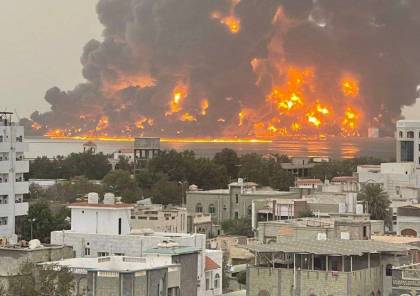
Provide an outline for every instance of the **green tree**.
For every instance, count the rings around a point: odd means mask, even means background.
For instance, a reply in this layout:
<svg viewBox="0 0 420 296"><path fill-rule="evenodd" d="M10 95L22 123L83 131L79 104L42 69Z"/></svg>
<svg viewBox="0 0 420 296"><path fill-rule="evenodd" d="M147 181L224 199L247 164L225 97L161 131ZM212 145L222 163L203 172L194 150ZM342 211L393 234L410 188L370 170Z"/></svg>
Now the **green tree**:
<svg viewBox="0 0 420 296"><path fill-rule="evenodd" d="M116 171L111 171L104 177L103 182L104 190L107 192L111 192L118 196L121 196L123 201L129 203L133 203L140 199L140 191L136 183L136 180L131 176L130 172L121 170L114 170Z"/></svg>
<svg viewBox="0 0 420 296"><path fill-rule="evenodd" d="M295 180L294 176L289 173L285 170L280 167L278 167L271 175L269 178L269 185L273 188L278 190L289 191L289 188L293 186L294 184L294 180Z"/></svg>
<svg viewBox="0 0 420 296"><path fill-rule="evenodd" d="M49 179L69 179L76 176L80 176L84 175L89 179L101 180L111 169L111 165L108 160L108 157L102 153L95 154L88 152L84 152L82 153L73 153L66 157L58 156L53 159L49 159L46 157L39 157L32 161L29 174L30 178Z"/></svg>
<svg viewBox="0 0 420 296"><path fill-rule="evenodd" d="M154 184L151 190L152 199L154 203L163 204L182 204L182 186L178 182L172 181L162 178Z"/></svg>
<svg viewBox="0 0 420 296"><path fill-rule="evenodd" d="M245 154L240 157L240 164L239 177L244 178L248 181L256 182L260 185L266 186L269 185L270 171L271 171L269 166L275 163L274 161L268 161L264 160L261 156L255 153L251 153L249 154Z"/></svg>
<svg viewBox="0 0 420 296"><path fill-rule="evenodd" d="M72 177L79 176L84 176L89 179L100 180L111 170L111 165L108 160L108 157L102 153L95 154L88 152L82 153L73 153L64 159L62 168L62 178L68 179Z"/></svg>
<svg viewBox="0 0 420 296"><path fill-rule="evenodd" d="M372 220L384 220L387 225L391 224L390 223L391 215L390 207L391 201L390 201L387 193L382 190L380 184L368 184L363 187L362 191L358 195L358 200L367 203L368 211Z"/></svg>
<svg viewBox="0 0 420 296"><path fill-rule="evenodd" d="M129 171L131 172L133 168L133 166L134 165L130 164L129 158L121 155L119 157L118 163L117 163L115 168L118 170L122 170Z"/></svg>
<svg viewBox="0 0 420 296"><path fill-rule="evenodd" d="M239 168L240 161L239 163L239 158L237 154L234 150L226 148L225 148L220 152L216 153L213 159L214 163L225 167L226 169L227 174L230 179L239 177L238 176Z"/></svg>
<svg viewBox="0 0 420 296"><path fill-rule="evenodd" d="M199 158L193 162L191 170L192 174L187 180L189 184L194 184L203 189L223 188L227 187L228 179L225 167L217 164L208 159L203 158Z"/></svg>
<svg viewBox="0 0 420 296"><path fill-rule="evenodd" d="M32 200L37 200L43 198L45 198L46 194L46 190L41 186L37 184L33 183L29 185L29 198Z"/></svg>
<svg viewBox="0 0 420 296"><path fill-rule="evenodd" d="M68 201L72 202L76 199L84 196L90 192L96 192L101 195L103 194L103 187L99 184L91 181L84 176L76 176L67 181L56 184L56 186L47 189L47 198L51 200L56 196L58 200L63 201Z"/></svg>
<svg viewBox="0 0 420 296"><path fill-rule="evenodd" d="M243 218L241 219L235 219L227 220L223 221L221 225L223 230L225 234L232 235L239 235L243 236L252 237L253 235L251 221L252 220Z"/></svg>
<svg viewBox="0 0 420 296"><path fill-rule="evenodd" d="M36 238L43 242L49 242L50 236L51 231L69 229L70 227L68 220L68 218L70 215L69 210L63 207L57 211L57 214L54 214L51 210L48 201L43 200L39 200L30 204L27 217L24 222L25 226L22 235L25 240L31 240L31 224L32 226L32 238Z"/></svg>

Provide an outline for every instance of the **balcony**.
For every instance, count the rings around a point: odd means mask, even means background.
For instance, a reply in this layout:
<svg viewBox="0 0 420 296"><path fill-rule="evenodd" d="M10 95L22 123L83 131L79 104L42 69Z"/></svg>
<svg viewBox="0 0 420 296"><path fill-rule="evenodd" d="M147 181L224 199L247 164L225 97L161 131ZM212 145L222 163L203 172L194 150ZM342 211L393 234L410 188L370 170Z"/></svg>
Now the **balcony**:
<svg viewBox="0 0 420 296"><path fill-rule="evenodd" d="M23 182L16 182L14 188L15 186L15 194L27 194L29 191L29 182L25 182L27 181Z"/></svg>
<svg viewBox="0 0 420 296"><path fill-rule="evenodd" d="M15 145L15 150L18 152L25 152L29 151L29 144L24 142L16 142Z"/></svg>
<svg viewBox="0 0 420 296"><path fill-rule="evenodd" d="M29 161L25 160L20 160L15 162L15 172L18 173L24 173L29 172ZM2 172L1 169L1 161L0 164L0 172Z"/></svg>
<svg viewBox="0 0 420 296"><path fill-rule="evenodd" d="M29 144L24 142L17 142L13 143L9 142L0 142L0 152L7 152L12 150L12 145L15 149L14 150L18 152L25 152L29 150Z"/></svg>
<svg viewBox="0 0 420 296"><path fill-rule="evenodd" d="M15 206L15 216L20 216L27 215L29 207L29 204L27 202L23 202L21 203L16 203Z"/></svg>
<svg viewBox="0 0 420 296"><path fill-rule="evenodd" d="M10 170L10 161L8 160L2 160L4 161L0 161L0 173L3 173L8 174Z"/></svg>
<svg viewBox="0 0 420 296"><path fill-rule="evenodd" d="M11 190L11 184L9 183L0 183L0 194L9 194Z"/></svg>
<svg viewBox="0 0 420 296"><path fill-rule="evenodd" d="M11 149L11 143L9 142L0 142L0 152L9 152Z"/></svg>

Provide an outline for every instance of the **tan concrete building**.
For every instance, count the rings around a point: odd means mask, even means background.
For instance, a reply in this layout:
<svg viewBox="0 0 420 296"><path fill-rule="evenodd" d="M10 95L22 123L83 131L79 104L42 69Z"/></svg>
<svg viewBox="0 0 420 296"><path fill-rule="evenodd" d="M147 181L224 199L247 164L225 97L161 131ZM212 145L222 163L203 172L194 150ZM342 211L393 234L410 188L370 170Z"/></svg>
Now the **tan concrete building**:
<svg viewBox="0 0 420 296"><path fill-rule="evenodd" d="M186 196L188 213L198 213L211 214L213 223L220 224L226 220L243 218L247 218L251 219L252 213L252 201L254 200L271 198L284 199L288 199L299 198L299 193L278 191L274 190L261 190L257 189L257 184L244 182L241 178L237 182L229 184L228 189L208 190L207 191L193 190L187 191Z"/></svg>
<svg viewBox="0 0 420 296"><path fill-rule="evenodd" d="M397 208L397 234L401 235L406 236L420 237L420 204L414 204L410 205L404 206Z"/></svg>
<svg viewBox="0 0 420 296"><path fill-rule="evenodd" d="M132 230L150 229L156 232L187 233L187 213L186 208L179 207L173 206L165 206L158 204L152 204L148 205L136 205L131 212L130 225Z"/></svg>
<svg viewBox="0 0 420 296"><path fill-rule="evenodd" d="M366 240L296 240L286 239L273 244L251 245L245 247L256 255L255 265L248 268L247 273L247 296L266 296L289 295L299 296L316 295L353 296L390 295L392 290L392 266L397 266L411 262L411 258L408 254L408 246Z"/></svg>
<svg viewBox="0 0 420 296"><path fill-rule="evenodd" d="M287 220L259 222L257 227L256 236L259 242L264 243L276 242L277 241L284 238L299 239L335 239L358 240L369 239L371 235L371 223L367 216L363 215L364 216L349 217L323 218L306 218Z"/></svg>
<svg viewBox="0 0 420 296"><path fill-rule="evenodd" d="M0 285L3 284L7 287L8 278L14 276L19 273L22 264L27 263L35 263L54 261L73 257L73 250L71 246L53 245L42 245L32 248L26 247L22 247L18 245L10 245L6 246L0 247Z"/></svg>

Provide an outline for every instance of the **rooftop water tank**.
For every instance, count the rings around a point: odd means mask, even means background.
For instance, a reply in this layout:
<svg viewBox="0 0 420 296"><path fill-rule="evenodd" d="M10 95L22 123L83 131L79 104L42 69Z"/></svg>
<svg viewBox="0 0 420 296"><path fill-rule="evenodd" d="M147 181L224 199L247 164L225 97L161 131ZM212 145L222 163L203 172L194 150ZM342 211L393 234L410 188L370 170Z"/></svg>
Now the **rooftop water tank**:
<svg viewBox="0 0 420 296"><path fill-rule="evenodd" d="M90 193L88 193L88 203L91 204L98 204L99 200L99 196L98 193L92 192Z"/></svg>

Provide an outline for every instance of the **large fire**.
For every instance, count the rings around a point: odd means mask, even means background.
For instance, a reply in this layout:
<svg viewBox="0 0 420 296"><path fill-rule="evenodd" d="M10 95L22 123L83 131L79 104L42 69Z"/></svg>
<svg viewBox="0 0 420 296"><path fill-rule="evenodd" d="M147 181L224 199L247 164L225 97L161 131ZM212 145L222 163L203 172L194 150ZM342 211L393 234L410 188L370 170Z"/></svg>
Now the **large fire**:
<svg viewBox="0 0 420 296"><path fill-rule="evenodd" d="M271 42L267 46L270 53L265 56L250 51L247 62L240 65L246 70L250 70L251 75L245 75L258 90L254 92L245 91L236 93L231 88L242 90L243 84L233 82L232 77L241 75L237 69L235 73L226 66L225 73L214 72L209 65L204 64L193 71L195 64L184 64L179 60L181 69L175 68L176 74L171 73L171 65L164 69L165 75L150 66L152 74L135 74L118 71L106 78L101 77L99 87L88 93L100 92L100 97L106 104L92 104L92 109L86 108L76 116L78 122L67 122L59 127L34 120L31 124L35 131L46 131L46 136L59 138L70 137L82 139L99 139L124 140L143 135L161 135L177 136L177 139L187 138L193 135L207 135L206 130L214 128L216 137L220 137L220 141L251 141L255 139L264 141L289 136L304 137L308 136L323 137L327 135L350 137L360 136L362 129L369 125L366 121L371 117L363 104L366 84L360 84L360 74L341 67L328 77L329 72L317 63L303 62L298 65L291 62L284 55L282 45L272 48L289 28L295 25L293 19L288 20L280 6L270 21L272 26L280 25ZM227 0L225 5L216 6L205 13L208 23L218 28L218 34L222 36L224 41L250 38L246 34L251 24L240 12L244 3L239 0ZM160 49L164 58L170 57L171 49ZM200 54L193 56L195 63L200 64L203 58ZM213 46L218 48L224 44L209 44L209 54L214 50ZM234 60L236 52L234 50L225 56ZM220 81L212 78L219 75L223 78L223 86L219 86ZM201 30L193 33L199 35ZM207 48L199 47L201 51ZM184 44L178 43L181 48ZM213 92L208 90L218 89Z"/></svg>

